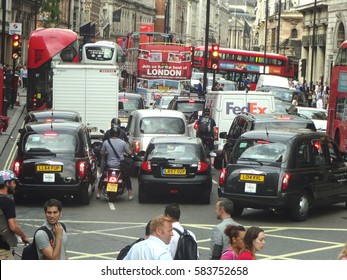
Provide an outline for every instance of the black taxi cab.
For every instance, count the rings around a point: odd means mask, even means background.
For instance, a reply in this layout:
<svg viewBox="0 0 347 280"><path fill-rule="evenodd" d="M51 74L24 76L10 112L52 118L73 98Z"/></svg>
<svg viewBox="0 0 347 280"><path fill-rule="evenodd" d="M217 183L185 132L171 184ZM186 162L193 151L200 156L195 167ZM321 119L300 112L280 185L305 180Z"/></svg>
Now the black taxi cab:
<svg viewBox="0 0 347 280"><path fill-rule="evenodd" d="M93 150L88 129L83 123L75 122L51 122L47 123L28 123L20 132L20 137L18 143L18 149L16 158L14 162L13 170L19 179L16 190L15 199L22 202L26 196L57 195L73 197L79 200L81 204L85 205L89 204L91 191L94 191L97 179L97 166L96 157Z"/></svg>
<svg viewBox="0 0 347 280"><path fill-rule="evenodd" d="M245 208L281 210L287 212L296 221L302 221L307 219L309 211L312 207L340 203L347 203L347 167L342 156L333 140L325 134L320 132L314 132L306 129L298 132L264 130L260 131L252 131L242 134L236 143L232 152L232 161L220 174L218 191L219 197L226 197L232 200L234 204L234 215L241 215Z"/></svg>

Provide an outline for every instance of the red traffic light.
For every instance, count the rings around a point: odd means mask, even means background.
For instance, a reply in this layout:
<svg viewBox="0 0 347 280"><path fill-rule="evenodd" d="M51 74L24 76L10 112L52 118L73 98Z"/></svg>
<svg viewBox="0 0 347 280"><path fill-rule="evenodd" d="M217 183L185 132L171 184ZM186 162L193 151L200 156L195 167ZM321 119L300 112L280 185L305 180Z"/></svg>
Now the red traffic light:
<svg viewBox="0 0 347 280"><path fill-rule="evenodd" d="M18 59L21 55L21 50L20 39L20 35L16 34L15 33L12 37L13 41L12 42L12 57L14 60Z"/></svg>
<svg viewBox="0 0 347 280"><path fill-rule="evenodd" d="M18 34L14 34L16 35L13 35L13 40L15 41L19 41L20 40L20 36Z"/></svg>

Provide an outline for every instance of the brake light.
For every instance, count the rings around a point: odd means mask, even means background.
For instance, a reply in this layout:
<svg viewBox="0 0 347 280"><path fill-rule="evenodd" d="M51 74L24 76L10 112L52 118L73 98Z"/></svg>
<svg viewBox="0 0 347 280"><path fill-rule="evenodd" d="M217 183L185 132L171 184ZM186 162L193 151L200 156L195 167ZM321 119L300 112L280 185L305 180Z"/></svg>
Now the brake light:
<svg viewBox="0 0 347 280"><path fill-rule="evenodd" d="M256 142L259 144L268 144L271 142L264 140L257 140Z"/></svg>
<svg viewBox="0 0 347 280"><path fill-rule="evenodd" d="M198 162L198 166L197 171L198 173L207 171L207 170L209 166L206 162Z"/></svg>
<svg viewBox="0 0 347 280"><path fill-rule="evenodd" d="M220 173L219 180L219 184L221 187L224 183L226 178L226 170L227 169L223 168Z"/></svg>
<svg viewBox="0 0 347 280"><path fill-rule="evenodd" d="M19 176L21 167L21 162L17 161L15 161L13 165L13 171L17 177Z"/></svg>
<svg viewBox="0 0 347 280"><path fill-rule="evenodd" d="M195 121L194 125L194 129L197 130L198 130L198 121Z"/></svg>
<svg viewBox="0 0 347 280"><path fill-rule="evenodd" d="M215 127L214 130L214 141L218 141L219 137L219 127Z"/></svg>
<svg viewBox="0 0 347 280"><path fill-rule="evenodd" d="M134 141L134 150L135 154L138 154L140 151L140 142L141 141L138 140Z"/></svg>
<svg viewBox="0 0 347 280"><path fill-rule="evenodd" d="M86 162L82 161L80 161L79 163L78 161L77 167L78 175L80 179L84 179L86 175Z"/></svg>
<svg viewBox="0 0 347 280"><path fill-rule="evenodd" d="M321 142L317 141L315 142L314 143L314 147L318 150L320 150L320 143Z"/></svg>
<svg viewBox="0 0 347 280"><path fill-rule="evenodd" d="M120 101L123 102L127 102L128 100L128 98L121 98Z"/></svg>
<svg viewBox="0 0 347 280"><path fill-rule="evenodd" d="M195 103L195 100L191 99L189 99L188 103Z"/></svg>
<svg viewBox="0 0 347 280"><path fill-rule="evenodd" d="M108 178L108 182L111 183L117 183L118 182L118 178L115 176L109 176Z"/></svg>
<svg viewBox="0 0 347 280"><path fill-rule="evenodd" d="M149 161L145 161L141 163L141 169L147 172L152 172L151 166L151 162Z"/></svg>
<svg viewBox="0 0 347 280"><path fill-rule="evenodd" d="M289 183L290 178L290 174L286 173L283 175L281 188L283 191L287 190Z"/></svg>
<svg viewBox="0 0 347 280"><path fill-rule="evenodd" d="M53 132L48 132L44 133L44 136L49 136L47 137L54 136L52 137L59 135L57 133Z"/></svg>

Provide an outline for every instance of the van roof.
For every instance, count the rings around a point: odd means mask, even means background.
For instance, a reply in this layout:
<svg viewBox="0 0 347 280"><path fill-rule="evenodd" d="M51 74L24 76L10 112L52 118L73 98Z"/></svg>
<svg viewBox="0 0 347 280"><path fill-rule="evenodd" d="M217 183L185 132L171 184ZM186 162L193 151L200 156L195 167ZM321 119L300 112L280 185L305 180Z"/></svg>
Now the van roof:
<svg viewBox="0 0 347 280"><path fill-rule="evenodd" d="M265 75L261 74L259 78L256 86L256 90L258 90L263 87L275 87L289 89L289 82L288 78L274 75Z"/></svg>
<svg viewBox="0 0 347 280"><path fill-rule="evenodd" d="M176 110L165 109L161 109L157 108L159 109L142 109L133 111L132 114L138 114L144 117L148 117L152 116L157 117L157 116L162 117L180 117L185 119L185 118L184 114L180 111Z"/></svg>

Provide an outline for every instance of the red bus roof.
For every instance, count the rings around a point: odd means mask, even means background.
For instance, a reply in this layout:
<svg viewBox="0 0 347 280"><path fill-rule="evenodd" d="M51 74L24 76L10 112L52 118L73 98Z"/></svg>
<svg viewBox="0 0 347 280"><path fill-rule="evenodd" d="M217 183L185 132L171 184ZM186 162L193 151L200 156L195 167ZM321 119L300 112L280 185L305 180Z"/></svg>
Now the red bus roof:
<svg viewBox="0 0 347 280"><path fill-rule="evenodd" d="M219 48L219 52L222 53L226 53L242 55L251 56L257 56L264 57L264 52L259 52L236 49L224 48ZM279 58L287 60L289 59L286 56L278 54L270 53L266 53L266 57L269 58ZM200 47L196 47L195 50L199 50L204 51L206 47L202 46L198 46ZM212 51L212 47L210 45L207 50Z"/></svg>
<svg viewBox="0 0 347 280"><path fill-rule="evenodd" d="M41 28L35 30L31 32L29 39L28 45L28 68L36 68L43 64L78 39L77 34L73 31L68 29L52 28Z"/></svg>

